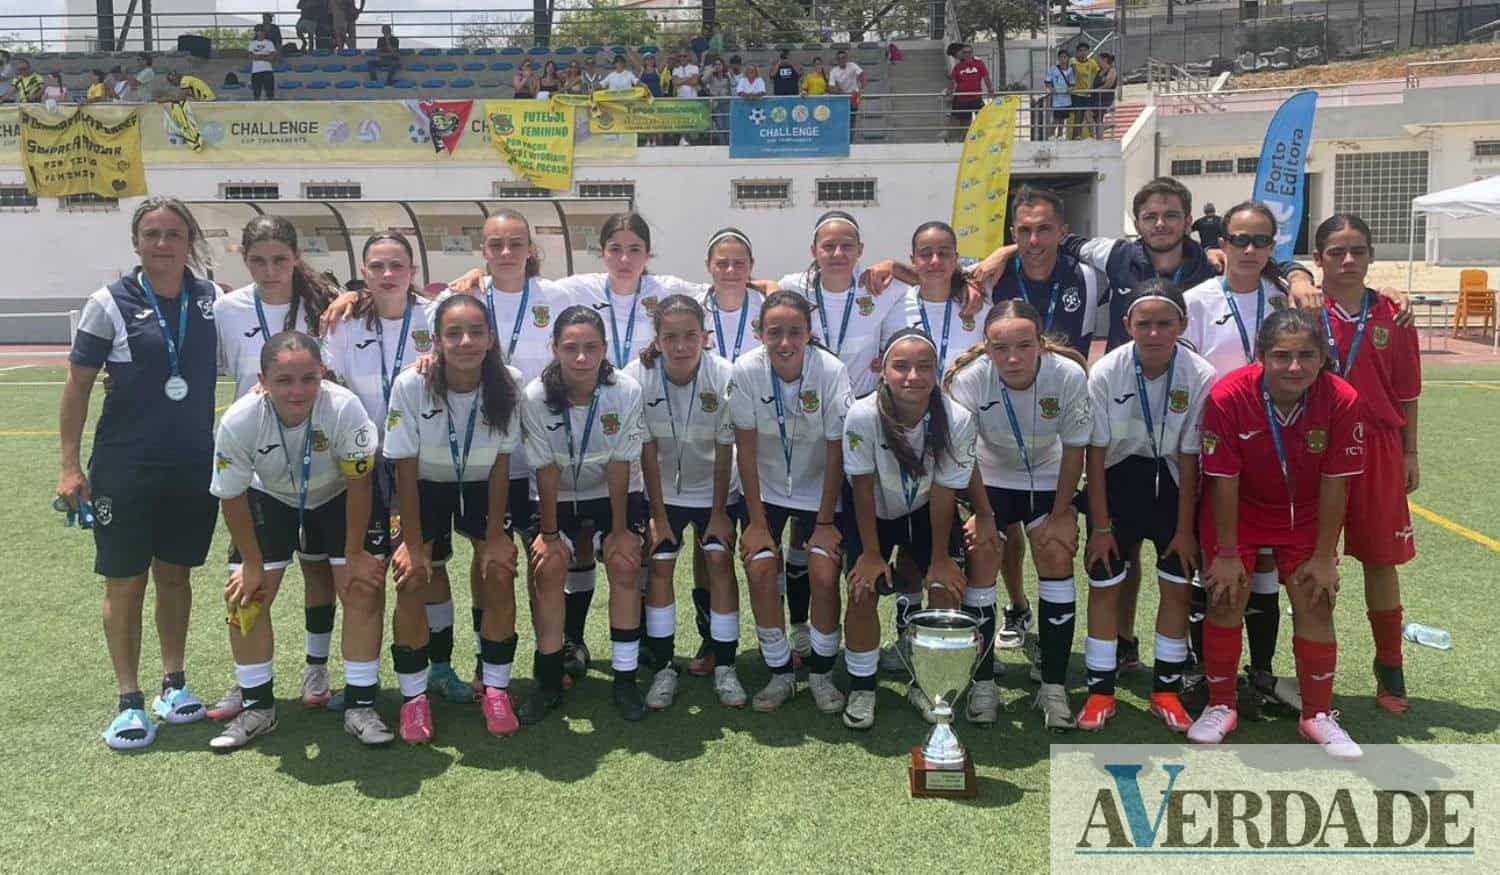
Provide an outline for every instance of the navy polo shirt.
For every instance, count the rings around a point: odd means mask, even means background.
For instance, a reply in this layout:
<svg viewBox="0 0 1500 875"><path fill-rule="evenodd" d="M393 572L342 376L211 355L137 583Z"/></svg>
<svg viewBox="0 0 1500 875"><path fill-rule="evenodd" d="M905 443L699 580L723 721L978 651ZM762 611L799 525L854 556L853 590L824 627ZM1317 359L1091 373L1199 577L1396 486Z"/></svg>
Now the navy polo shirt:
<svg viewBox="0 0 1500 875"><path fill-rule="evenodd" d="M139 267L125 277L93 293L85 304L69 358L72 363L89 368L103 368L112 378L96 428L91 462L106 461L113 464L201 466L206 475L212 463L215 390L218 367L217 337L213 315L215 286L185 273L182 293L176 299L158 298L160 309L175 340L182 306L190 308L186 341L179 351L181 376L189 382L189 396L180 402L167 399L163 387L171 374L165 338L151 303L139 281Z"/></svg>
<svg viewBox="0 0 1500 875"><path fill-rule="evenodd" d="M1096 322L1096 306L1103 283L1096 271L1072 257L1059 253L1050 278L1044 281L1026 278L1020 272L1019 258L1010 259L994 288L993 299L995 303L1014 298L1023 298L1036 308L1043 321L1044 331L1065 336L1068 344L1087 358Z"/></svg>

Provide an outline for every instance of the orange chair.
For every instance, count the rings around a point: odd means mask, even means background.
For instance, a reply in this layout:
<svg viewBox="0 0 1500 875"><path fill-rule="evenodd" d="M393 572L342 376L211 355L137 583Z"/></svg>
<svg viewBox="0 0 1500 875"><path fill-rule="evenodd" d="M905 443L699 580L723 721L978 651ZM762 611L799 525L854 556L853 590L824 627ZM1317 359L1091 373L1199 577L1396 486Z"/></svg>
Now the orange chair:
<svg viewBox="0 0 1500 875"><path fill-rule="evenodd" d="M1488 276L1486 270L1466 269L1460 273L1459 292L1453 327L1453 336L1457 337L1462 332L1474 327L1479 328L1484 335L1495 330L1497 316L1495 291L1488 288ZM1470 320L1474 320L1478 324L1471 326Z"/></svg>

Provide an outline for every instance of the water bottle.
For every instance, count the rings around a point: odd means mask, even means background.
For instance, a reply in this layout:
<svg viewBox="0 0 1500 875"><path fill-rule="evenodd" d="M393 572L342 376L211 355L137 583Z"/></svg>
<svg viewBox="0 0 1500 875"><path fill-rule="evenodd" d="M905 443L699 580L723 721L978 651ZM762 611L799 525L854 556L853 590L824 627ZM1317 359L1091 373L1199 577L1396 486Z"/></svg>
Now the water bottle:
<svg viewBox="0 0 1500 875"><path fill-rule="evenodd" d="M1403 637L1407 640L1434 649L1446 651L1452 648L1452 638L1450 633L1441 629L1427 626L1417 623L1407 623L1403 630Z"/></svg>

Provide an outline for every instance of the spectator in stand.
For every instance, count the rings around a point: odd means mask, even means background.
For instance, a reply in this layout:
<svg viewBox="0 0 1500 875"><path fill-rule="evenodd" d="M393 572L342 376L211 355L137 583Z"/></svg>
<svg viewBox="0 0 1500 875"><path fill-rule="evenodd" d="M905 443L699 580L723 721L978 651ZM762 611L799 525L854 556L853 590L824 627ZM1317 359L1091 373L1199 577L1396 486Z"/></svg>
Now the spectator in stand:
<svg viewBox="0 0 1500 875"><path fill-rule="evenodd" d="M14 61L14 75L12 79L12 85L14 90L13 99L19 103L37 102L42 99L42 95L45 84L41 76L33 71L29 60L25 58L19 58Z"/></svg>
<svg viewBox="0 0 1500 875"><path fill-rule="evenodd" d="M148 101L153 98L155 88L153 84L157 74L153 65L153 57L148 53L143 53L139 56L142 65L140 69L128 77L122 76L121 80L125 83L124 99L133 102ZM121 92L117 87L117 98Z"/></svg>
<svg viewBox="0 0 1500 875"><path fill-rule="evenodd" d="M86 92L84 102L89 104L105 102L111 99L112 95L110 88L106 83L107 74L103 70L95 68L90 73L90 83Z"/></svg>
<svg viewBox="0 0 1500 875"><path fill-rule="evenodd" d="M705 53L709 48L710 42L707 34L712 30L712 25L706 25L703 32L693 37L690 41L688 48L694 63L701 65L705 63Z"/></svg>
<svg viewBox="0 0 1500 875"><path fill-rule="evenodd" d="M604 75L600 70L597 53L584 56L582 71L582 85L584 94L590 94L599 87Z"/></svg>
<svg viewBox="0 0 1500 875"><path fill-rule="evenodd" d="M702 80L702 84L705 94L713 98L711 109L713 132L711 139L712 145L723 145L727 143L727 99L731 94L734 83L730 79L726 65L722 58L716 58L709 65L707 71Z"/></svg>
<svg viewBox="0 0 1500 875"><path fill-rule="evenodd" d="M534 99L539 89L539 77L533 64L528 60L522 62L519 68L514 72L512 77L513 97L517 99Z"/></svg>
<svg viewBox="0 0 1500 875"><path fill-rule="evenodd" d="M598 86L605 90L611 90L632 88L641 83L635 72L627 68L626 57L622 54L615 54L612 71L604 76Z"/></svg>
<svg viewBox="0 0 1500 875"><path fill-rule="evenodd" d="M787 49L782 49L771 71L772 93L777 96L797 96L800 92L801 68L789 59L789 53Z"/></svg>
<svg viewBox="0 0 1500 875"><path fill-rule="evenodd" d="M694 59L693 53L686 50L677 52L675 65L671 71L671 83L676 97L682 99L695 99L699 97L701 81L701 69ZM690 145L690 137L682 136L679 145ZM699 141L699 137L692 137L693 142Z"/></svg>
<svg viewBox="0 0 1500 875"><path fill-rule="evenodd" d="M828 83L827 72L821 57L817 57L812 60L812 65L801 79L800 92L803 96L821 96L828 93Z"/></svg>
<svg viewBox="0 0 1500 875"><path fill-rule="evenodd" d="M766 95L766 85L764 80L760 75L758 67L754 62L745 66L743 74L736 80L734 93L736 97L747 99L759 99Z"/></svg>
<svg viewBox="0 0 1500 875"><path fill-rule="evenodd" d="M958 44L952 52L956 62L950 72L950 85L946 91L952 97L951 118L961 137L971 122L976 111L983 107L985 97L993 95L994 89L987 67L983 61L975 58L972 46L968 44Z"/></svg>
<svg viewBox="0 0 1500 875"><path fill-rule="evenodd" d="M203 102L210 102L216 100L216 95L210 86L202 79L190 74L182 74L176 70L167 74L167 80L172 89L167 99L173 102L184 102L188 101Z"/></svg>
<svg viewBox="0 0 1500 875"><path fill-rule="evenodd" d="M330 0L330 9L332 17L332 26L333 48L338 49L356 49L357 19L364 10L365 0L361 0L356 4L355 0Z"/></svg>
<svg viewBox="0 0 1500 875"><path fill-rule="evenodd" d="M251 61L251 86L253 99L258 100L262 99L262 94L266 100L275 100L275 81L274 66L280 59L279 50L273 42L267 38L265 25L257 25L254 29L254 39L248 44L248 51Z"/></svg>
<svg viewBox="0 0 1500 875"><path fill-rule="evenodd" d="M725 46L724 36L717 23L715 23L709 26L708 51L718 57L722 57Z"/></svg>
<svg viewBox="0 0 1500 875"><path fill-rule="evenodd" d="M829 76L829 84L831 93L848 95L850 102L850 140L853 142L857 120L857 114L863 93L868 83L868 76L858 64L849 60L847 51L839 50L836 55L836 63Z"/></svg>
<svg viewBox="0 0 1500 875"><path fill-rule="evenodd" d="M14 75L14 65L11 60L10 53L0 49L0 103L8 100L14 90L12 79Z"/></svg>
<svg viewBox="0 0 1500 875"><path fill-rule="evenodd" d="M62 83L60 74L55 72L45 74L42 100L48 111L57 111L59 105L68 101L69 92Z"/></svg>
<svg viewBox="0 0 1500 875"><path fill-rule="evenodd" d="M279 52L283 46L284 38L279 26L275 22L273 13L263 13L261 28L264 31L265 39L269 40Z"/></svg>
<svg viewBox="0 0 1500 875"><path fill-rule="evenodd" d="M557 68L554 61L548 60L544 65L538 84L537 99L549 99L552 94L561 91L562 81L558 74Z"/></svg>
<svg viewBox="0 0 1500 875"><path fill-rule="evenodd" d="M732 82L737 82L743 75L742 58L736 54L729 57L729 76Z"/></svg>
<svg viewBox="0 0 1500 875"><path fill-rule="evenodd" d="M392 85L401 67L399 41L393 34L391 25L382 25L381 35L377 40L376 48L377 56L368 64L368 76L370 81L375 81L378 73L383 70L386 74L386 85Z"/></svg>
<svg viewBox="0 0 1500 875"><path fill-rule="evenodd" d="M116 102L132 102L130 97L131 89L129 78L124 72L122 67L117 65L109 70L104 80L107 94L110 99Z"/></svg>
<svg viewBox="0 0 1500 875"><path fill-rule="evenodd" d="M1084 139L1096 136L1091 125L1094 105L1093 94L1100 68L1097 61L1090 57L1087 43L1081 42L1075 47L1075 53L1070 62L1073 77L1070 139Z"/></svg>
<svg viewBox="0 0 1500 875"><path fill-rule="evenodd" d="M1203 215L1191 225L1191 230L1197 233L1200 245L1204 249L1220 249L1220 240L1223 235L1223 224L1221 218L1216 213L1215 205L1211 202L1206 202L1203 206Z"/></svg>
<svg viewBox="0 0 1500 875"><path fill-rule="evenodd" d="M1073 74L1069 61L1069 55L1066 49L1059 49L1057 53L1057 61L1048 71L1045 78L1045 85L1050 98L1050 117L1044 120L1044 139L1057 138L1064 138L1072 105L1070 93L1073 82Z"/></svg>
<svg viewBox="0 0 1500 875"><path fill-rule="evenodd" d="M563 73L560 90L564 94L581 95L587 93L582 65L578 60L573 60Z"/></svg>
<svg viewBox="0 0 1500 875"><path fill-rule="evenodd" d="M640 84L644 85L653 97L660 97L664 96L660 71L655 54L646 54L642 60L642 67L639 76Z"/></svg>
<svg viewBox="0 0 1500 875"><path fill-rule="evenodd" d="M297 7L299 11L299 17L295 27L296 32L302 53L310 53L316 46L320 20L327 14L327 0L298 0Z"/></svg>
<svg viewBox="0 0 1500 875"><path fill-rule="evenodd" d="M1115 101L1119 83L1119 75L1115 63L1115 56L1108 52L1100 52L1097 56L1100 67L1095 84L1094 106L1095 122L1100 137L1104 137L1104 118L1110 111Z"/></svg>

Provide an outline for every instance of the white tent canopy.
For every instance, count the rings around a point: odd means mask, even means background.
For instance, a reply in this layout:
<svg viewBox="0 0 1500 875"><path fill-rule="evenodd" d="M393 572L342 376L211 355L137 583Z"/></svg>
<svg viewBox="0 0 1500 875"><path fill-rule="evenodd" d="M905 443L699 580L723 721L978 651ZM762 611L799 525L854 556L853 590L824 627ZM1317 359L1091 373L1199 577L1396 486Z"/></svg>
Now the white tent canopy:
<svg viewBox="0 0 1500 875"><path fill-rule="evenodd" d="M1417 197L1412 202L1409 237L1408 268L1408 296L1411 292L1414 265L1415 226L1417 214L1429 214L1458 219L1491 216L1500 216L1500 175ZM1494 340L1494 349L1500 352L1500 330L1496 330Z"/></svg>

